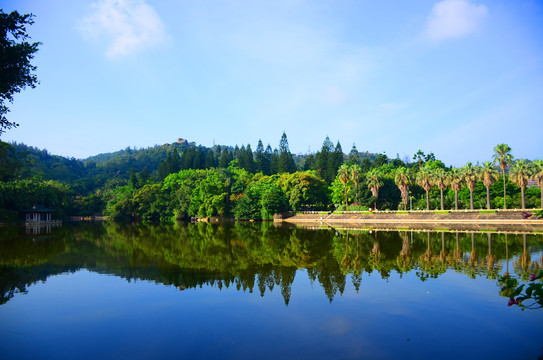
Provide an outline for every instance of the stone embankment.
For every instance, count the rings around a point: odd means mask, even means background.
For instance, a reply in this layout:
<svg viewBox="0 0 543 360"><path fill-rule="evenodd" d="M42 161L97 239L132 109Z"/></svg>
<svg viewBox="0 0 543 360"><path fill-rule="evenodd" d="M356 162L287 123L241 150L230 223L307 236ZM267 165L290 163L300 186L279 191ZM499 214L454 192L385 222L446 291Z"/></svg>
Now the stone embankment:
<svg viewBox="0 0 543 360"><path fill-rule="evenodd" d="M499 228L503 227L528 228L534 230L543 230L543 219L538 219L533 211L523 210L479 210L467 211L463 210L455 211L386 211L364 212L335 212L331 213L319 212L298 213L282 220L286 222L308 225L315 225L319 224L336 225L340 224L360 227L383 226L394 228L409 227L423 225L428 228L456 228L468 225L484 228Z"/></svg>

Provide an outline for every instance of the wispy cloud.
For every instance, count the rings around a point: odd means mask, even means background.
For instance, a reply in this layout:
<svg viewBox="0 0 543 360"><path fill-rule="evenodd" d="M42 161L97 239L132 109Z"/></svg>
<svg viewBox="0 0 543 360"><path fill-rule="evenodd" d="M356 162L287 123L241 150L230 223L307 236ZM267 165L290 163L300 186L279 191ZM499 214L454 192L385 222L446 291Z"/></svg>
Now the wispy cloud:
<svg viewBox="0 0 543 360"><path fill-rule="evenodd" d="M457 38L465 36L476 31L481 21L487 16L488 8L483 5L475 5L463 0L444 0L434 5L428 19L423 35L427 39L434 42L438 42L450 38Z"/></svg>
<svg viewBox="0 0 543 360"><path fill-rule="evenodd" d="M91 13L83 19L80 28L85 35L98 39L107 43L106 55L111 58L116 58L128 55L137 52L164 42L166 37L163 22L153 7L149 5L143 0L102 0L91 4Z"/></svg>

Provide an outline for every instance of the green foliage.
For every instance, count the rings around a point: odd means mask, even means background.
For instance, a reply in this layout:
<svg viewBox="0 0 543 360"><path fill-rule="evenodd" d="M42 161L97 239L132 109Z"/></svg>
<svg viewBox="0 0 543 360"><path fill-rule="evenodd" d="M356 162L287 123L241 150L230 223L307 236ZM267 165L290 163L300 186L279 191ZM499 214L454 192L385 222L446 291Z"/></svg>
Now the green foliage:
<svg viewBox="0 0 543 360"><path fill-rule="evenodd" d="M284 211L288 208L288 200L286 195L277 184L276 184L269 178L264 178L250 186L238 202L234 213L236 219L242 219L246 220L250 219L257 220L267 220L272 219L274 214Z"/></svg>
<svg viewBox="0 0 543 360"><path fill-rule="evenodd" d="M309 172L297 172L292 174L282 174L277 179L277 184L287 196L290 208L295 211L306 208L315 207L319 208L326 207L329 203L329 196L330 192L325 182L313 173Z"/></svg>
<svg viewBox="0 0 543 360"><path fill-rule="evenodd" d="M57 219L63 219L67 214L70 209L70 204L69 199L71 192L69 188L63 184L55 181L33 180L17 180L6 182L0 182L0 209L1 213L0 222L15 222L23 220L23 211L30 208L34 205L41 205L54 210L53 217Z"/></svg>
<svg viewBox="0 0 543 360"><path fill-rule="evenodd" d="M345 202L345 191L347 194L351 194L352 190L352 184L353 183L349 182L345 184L341 181L339 177L336 177L332 183L330 187L331 191L331 199L334 204L341 204ZM348 196L347 200L349 203L352 198ZM346 192L345 190L346 187Z"/></svg>
<svg viewBox="0 0 543 360"><path fill-rule="evenodd" d="M13 11L9 14L5 13L0 8L0 135L7 130L19 125L8 120L5 115L9 112L6 102L13 102L13 95L20 92L28 86L34 88L38 82L37 77L33 72L36 70L36 66L32 66L31 61L38 50L39 42L30 43L25 40L29 38L26 27L34 23L33 19L34 15L28 14L21 15L17 11Z"/></svg>
<svg viewBox="0 0 543 360"><path fill-rule="evenodd" d="M501 287L501 295L509 298L508 306L516 305L523 310L530 309L538 309L543 308L543 282L540 280L543 279L543 271L541 271L537 274L530 274L530 281L528 285L524 284L520 284L516 278L512 278L508 275L505 275L499 278L499 283Z"/></svg>
<svg viewBox="0 0 543 360"><path fill-rule="evenodd" d="M16 150L10 144L0 141L0 181L8 181L16 178L21 166Z"/></svg>

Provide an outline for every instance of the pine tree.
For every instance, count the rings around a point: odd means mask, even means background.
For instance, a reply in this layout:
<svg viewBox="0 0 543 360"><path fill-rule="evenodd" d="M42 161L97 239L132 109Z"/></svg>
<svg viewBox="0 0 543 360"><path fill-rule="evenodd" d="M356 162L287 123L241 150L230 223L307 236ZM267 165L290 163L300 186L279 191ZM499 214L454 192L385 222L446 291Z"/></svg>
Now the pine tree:
<svg viewBox="0 0 543 360"><path fill-rule="evenodd" d="M184 169L191 169L194 167L192 167L194 162L195 152L194 146L190 146L186 148L185 149L181 156L181 168Z"/></svg>
<svg viewBox="0 0 543 360"><path fill-rule="evenodd" d="M285 172L292 173L296 171L296 167L294 159L291 154L289 149L287 137L285 132L283 132L279 145L279 159L278 170L280 174Z"/></svg>
<svg viewBox="0 0 543 360"><path fill-rule="evenodd" d="M222 149L221 155L219 161L219 168L227 168L229 164L233 159L230 153L226 147Z"/></svg>
<svg viewBox="0 0 543 360"><path fill-rule="evenodd" d="M305 157L305 159L303 169L304 171L311 170L315 170L316 166L316 160L315 155L311 154L310 154Z"/></svg>
<svg viewBox="0 0 543 360"><path fill-rule="evenodd" d="M354 165L354 164L358 165L360 164L360 160L359 156L358 151L354 142L351 150L348 156L348 161L350 165Z"/></svg>
<svg viewBox="0 0 543 360"><path fill-rule="evenodd" d="M210 148L207 152L207 154L205 160L205 168L207 169L216 167L217 163L214 153Z"/></svg>
<svg viewBox="0 0 543 360"><path fill-rule="evenodd" d="M275 174L279 173L279 151L276 149L275 148L270 158L270 174Z"/></svg>
<svg viewBox="0 0 543 360"><path fill-rule="evenodd" d="M205 156L201 145L196 149L192 168L193 169L204 169L205 167Z"/></svg>
<svg viewBox="0 0 543 360"><path fill-rule="evenodd" d="M244 145L242 145L242 146L239 150L237 156L234 158L238 160L238 167L244 169L246 166L246 149Z"/></svg>
<svg viewBox="0 0 543 360"><path fill-rule="evenodd" d="M246 171L250 173L254 173L255 171L255 165L253 157L253 155L250 144L248 144L246 150L245 148L244 163L244 167L243 167Z"/></svg>
<svg viewBox="0 0 543 360"><path fill-rule="evenodd" d="M133 188L135 189L137 185L137 179L136 174L134 168L131 168L130 175L130 180L129 180Z"/></svg>
<svg viewBox="0 0 543 360"><path fill-rule="evenodd" d="M168 174L172 173L176 173L180 170L181 166L180 158L178 153L174 150L170 150L167 156L167 166Z"/></svg>
<svg viewBox="0 0 543 360"><path fill-rule="evenodd" d="M335 176L335 171L332 178L329 174L329 161L331 154L333 151L333 144L327 135L321 148L321 151L316 153L316 168L318 173L320 174L321 178L330 184Z"/></svg>
<svg viewBox="0 0 543 360"><path fill-rule="evenodd" d="M262 170L265 176L266 175L273 175L271 174L276 172L272 172L272 161L274 153L270 145L271 144L268 144L265 151L264 156L264 160L262 166Z"/></svg>
<svg viewBox="0 0 543 360"><path fill-rule="evenodd" d="M257 148L255 154L255 172L264 172L263 167L265 161L264 157L265 157L263 144L260 138L257 145Z"/></svg>
<svg viewBox="0 0 543 360"><path fill-rule="evenodd" d="M335 148L333 152L329 157L328 174L331 183L334 180L337 174L338 170L343 163L343 157L344 155L342 151L342 148L339 141L338 141Z"/></svg>

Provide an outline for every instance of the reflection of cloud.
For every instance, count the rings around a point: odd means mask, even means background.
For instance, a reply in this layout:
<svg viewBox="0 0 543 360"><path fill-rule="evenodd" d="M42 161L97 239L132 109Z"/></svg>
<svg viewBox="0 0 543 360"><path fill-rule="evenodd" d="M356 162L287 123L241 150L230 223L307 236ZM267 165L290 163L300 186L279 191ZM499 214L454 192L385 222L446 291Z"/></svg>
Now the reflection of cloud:
<svg viewBox="0 0 543 360"><path fill-rule="evenodd" d="M93 37L98 37L109 42L106 55L113 58L126 55L160 43L164 41L165 36L163 23L153 7L145 3L145 0L102 0L91 5L92 13L83 19L81 29L84 34Z"/></svg>
<svg viewBox="0 0 543 360"><path fill-rule="evenodd" d="M466 1L462 0L445 0L436 4L432 9L431 13L428 18L428 22L425 30L423 34L427 39L437 42L449 38L456 38L461 37L476 31L480 21L486 17L488 10L486 6L482 5L473 5Z"/></svg>
<svg viewBox="0 0 543 360"><path fill-rule="evenodd" d="M350 331L352 327L351 323L345 318L339 317L333 319L328 321L321 325L321 329L325 330L326 331L331 335L343 335Z"/></svg>

